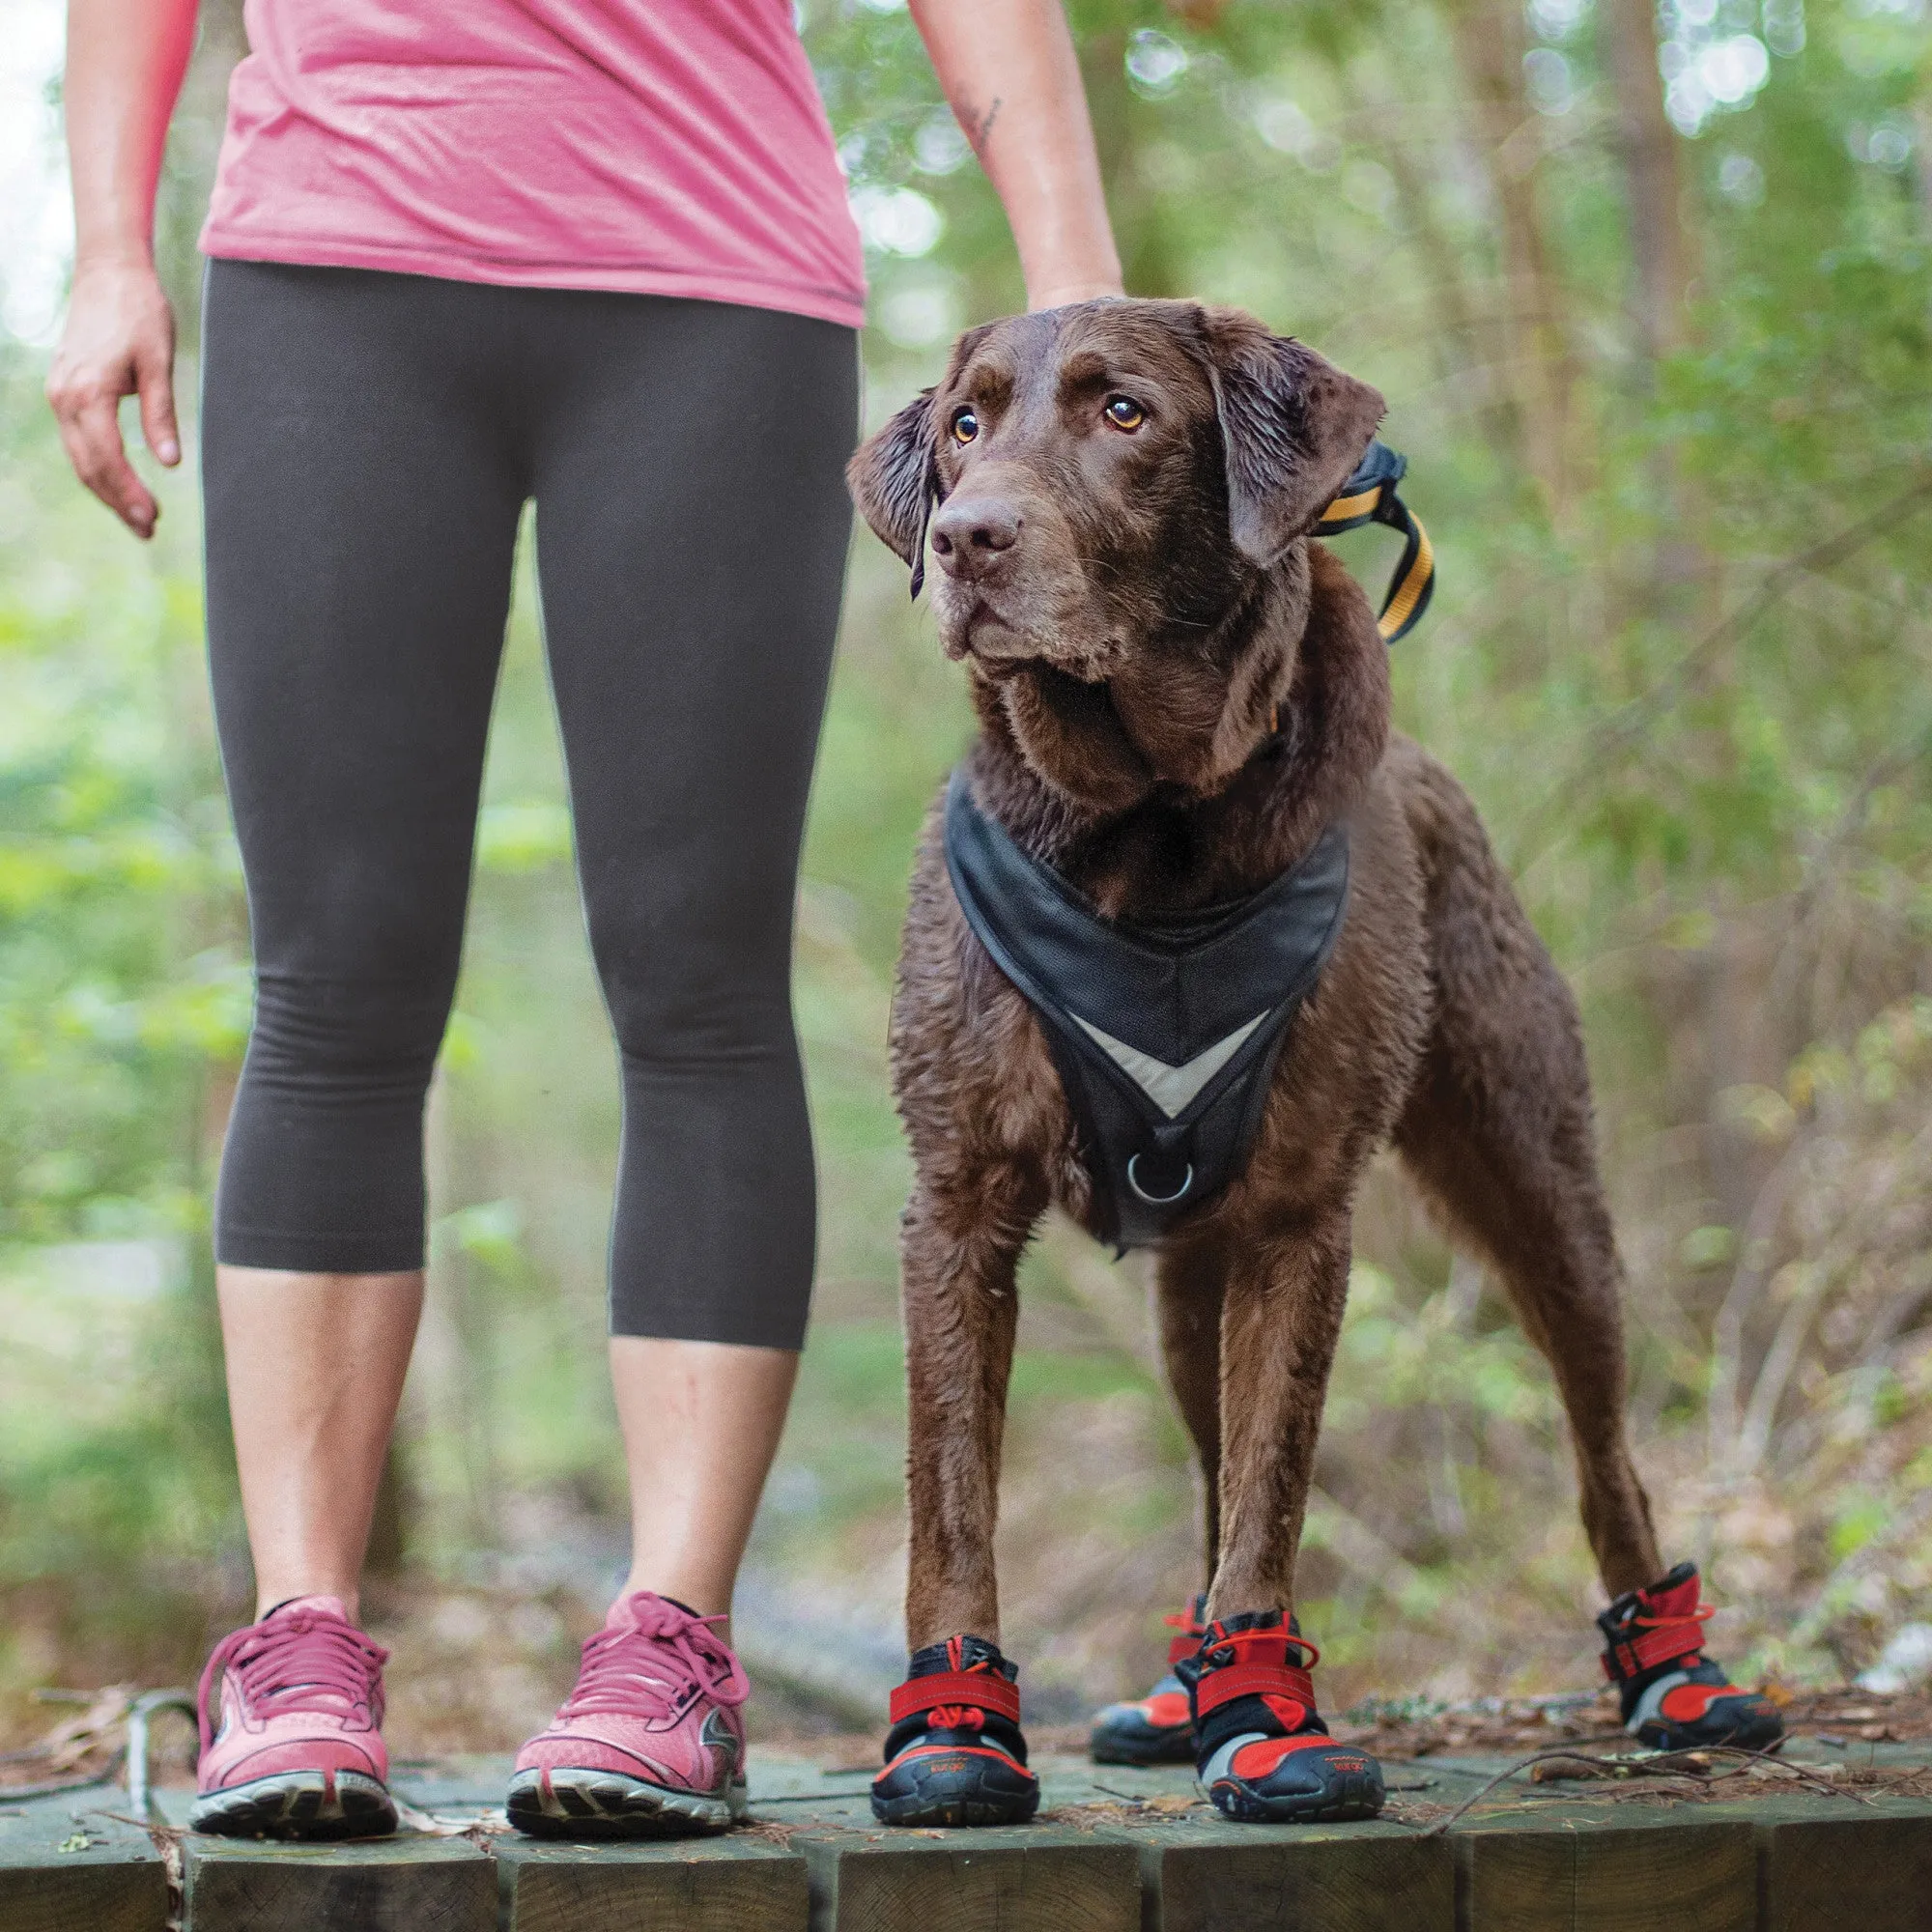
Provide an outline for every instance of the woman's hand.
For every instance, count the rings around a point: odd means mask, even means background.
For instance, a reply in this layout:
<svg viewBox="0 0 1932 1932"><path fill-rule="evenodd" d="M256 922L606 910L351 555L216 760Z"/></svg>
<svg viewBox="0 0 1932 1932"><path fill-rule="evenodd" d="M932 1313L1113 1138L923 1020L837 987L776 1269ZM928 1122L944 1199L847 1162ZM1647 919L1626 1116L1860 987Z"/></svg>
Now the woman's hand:
<svg viewBox="0 0 1932 1932"><path fill-rule="evenodd" d="M1032 310L1122 294L1122 270L1108 217L1082 79L1060 0L911 0L911 9L947 99L1002 201L1017 246Z"/></svg>
<svg viewBox="0 0 1932 1932"><path fill-rule="evenodd" d="M152 262L153 212L163 145L193 41L197 0L69 0L68 42L63 99L75 207L76 257L68 319L49 373L47 390L71 462L81 480L141 538L151 538L160 508L128 461L119 426L118 405L124 396L137 394L147 445L161 463L171 467L181 460L172 384L175 339L174 317Z"/></svg>
<svg viewBox="0 0 1932 1932"><path fill-rule="evenodd" d="M45 386L74 472L139 538L152 538L160 508L128 459L119 423L119 402L129 393L138 396L145 440L157 461L172 468L181 456L173 391L174 316L152 263L132 261L77 262L67 321Z"/></svg>

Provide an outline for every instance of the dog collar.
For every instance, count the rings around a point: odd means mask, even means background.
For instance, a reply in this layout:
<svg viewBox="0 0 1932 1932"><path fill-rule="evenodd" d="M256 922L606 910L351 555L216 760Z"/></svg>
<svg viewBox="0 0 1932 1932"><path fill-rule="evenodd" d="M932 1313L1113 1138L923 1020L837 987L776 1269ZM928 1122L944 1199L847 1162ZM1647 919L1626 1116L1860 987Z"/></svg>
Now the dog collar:
<svg viewBox="0 0 1932 1932"><path fill-rule="evenodd" d="M1122 1249L1151 1244L1181 1215L1218 1195L1246 1166L1286 1031L1332 952L1346 913L1350 841L1345 824L1332 824L1301 862L1242 901L1153 922L1108 921L1058 872L1026 854L1004 828L975 805L963 772L953 772L946 800L943 845L952 888L969 925L1001 971L1032 1006L1048 1039L1094 1187L1098 1233Z"/></svg>

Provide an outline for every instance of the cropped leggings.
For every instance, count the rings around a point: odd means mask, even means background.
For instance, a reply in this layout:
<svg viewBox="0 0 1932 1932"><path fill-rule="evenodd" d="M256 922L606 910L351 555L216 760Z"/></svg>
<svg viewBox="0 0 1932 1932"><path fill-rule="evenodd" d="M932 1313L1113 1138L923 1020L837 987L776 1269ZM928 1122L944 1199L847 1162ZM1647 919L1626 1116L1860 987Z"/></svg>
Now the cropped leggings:
<svg viewBox="0 0 1932 1932"><path fill-rule="evenodd" d="M624 1120L611 1256L611 1325L618 1333L797 1348L804 1334L814 1251L814 1165L788 989L792 918L802 828L836 626L850 520L840 473L856 434L857 356L852 330L793 315L690 299L469 284L383 272L215 260L208 273L202 417L209 638L220 749L244 867L257 975L255 1020L221 1161L216 1255L233 1265L348 1273L414 1270L424 1262L423 1106L458 976L486 733L506 623L519 513L534 497L544 639L565 753L586 922L620 1056Z"/></svg>

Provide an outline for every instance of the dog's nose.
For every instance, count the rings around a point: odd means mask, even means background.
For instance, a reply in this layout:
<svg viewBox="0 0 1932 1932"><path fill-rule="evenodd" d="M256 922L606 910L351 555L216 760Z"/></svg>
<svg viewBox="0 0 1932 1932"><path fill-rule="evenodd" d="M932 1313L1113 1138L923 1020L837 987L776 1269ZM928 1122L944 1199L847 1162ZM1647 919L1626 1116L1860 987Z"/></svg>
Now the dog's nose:
<svg viewBox="0 0 1932 1932"><path fill-rule="evenodd" d="M932 545L944 568L950 575L971 577L980 574L1015 547L1023 530L1023 517L1011 503L993 497L955 497L943 506L932 520Z"/></svg>

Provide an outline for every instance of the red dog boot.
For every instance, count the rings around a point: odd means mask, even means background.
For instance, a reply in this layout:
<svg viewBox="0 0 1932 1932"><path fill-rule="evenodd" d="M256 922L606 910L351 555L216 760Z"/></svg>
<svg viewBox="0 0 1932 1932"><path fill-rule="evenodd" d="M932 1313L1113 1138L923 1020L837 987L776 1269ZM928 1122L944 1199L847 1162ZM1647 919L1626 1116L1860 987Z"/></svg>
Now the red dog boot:
<svg viewBox="0 0 1932 1932"><path fill-rule="evenodd" d="M1141 1700L1107 1705L1094 1718L1089 1752L1095 1763L1144 1765L1191 1762L1194 1755L1192 1721L1186 1689L1174 1673L1174 1666L1196 1652L1204 1632L1205 1595L1196 1595L1182 1611L1168 1615L1163 1621L1180 1633L1169 1642L1169 1669Z"/></svg>
<svg viewBox="0 0 1932 1932"><path fill-rule="evenodd" d="M1722 1666L1704 1656L1702 1627L1713 1612L1700 1605L1700 1582L1695 1565L1684 1562L1652 1586L1620 1596L1597 1620L1608 1645L1603 1660L1606 1676L1619 1687L1625 1727L1648 1747L1674 1750L1724 1744L1746 1749L1768 1749L1784 1736L1781 1720L1771 1700L1730 1685Z"/></svg>
<svg viewBox="0 0 1932 1932"><path fill-rule="evenodd" d="M1364 1750L1333 1742L1317 1711L1311 1676L1320 1655L1278 1611L1236 1616L1208 1625L1198 1652L1176 1667L1190 1693L1199 1778L1218 1811L1235 1821L1259 1823L1339 1821L1374 1818L1383 1808L1384 1791L1379 1766Z"/></svg>
<svg viewBox="0 0 1932 1932"><path fill-rule="evenodd" d="M1037 1778L1026 1768L1027 1750L1021 1728L1016 1664L1005 1660L996 1645L973 1635L956 1635L913 1654L907 1681L893 1691L884 1768L871 1786L871 1807L882 1824L925 1827L1022 1824L1033 1818L1040 1798Z"/></svg>

